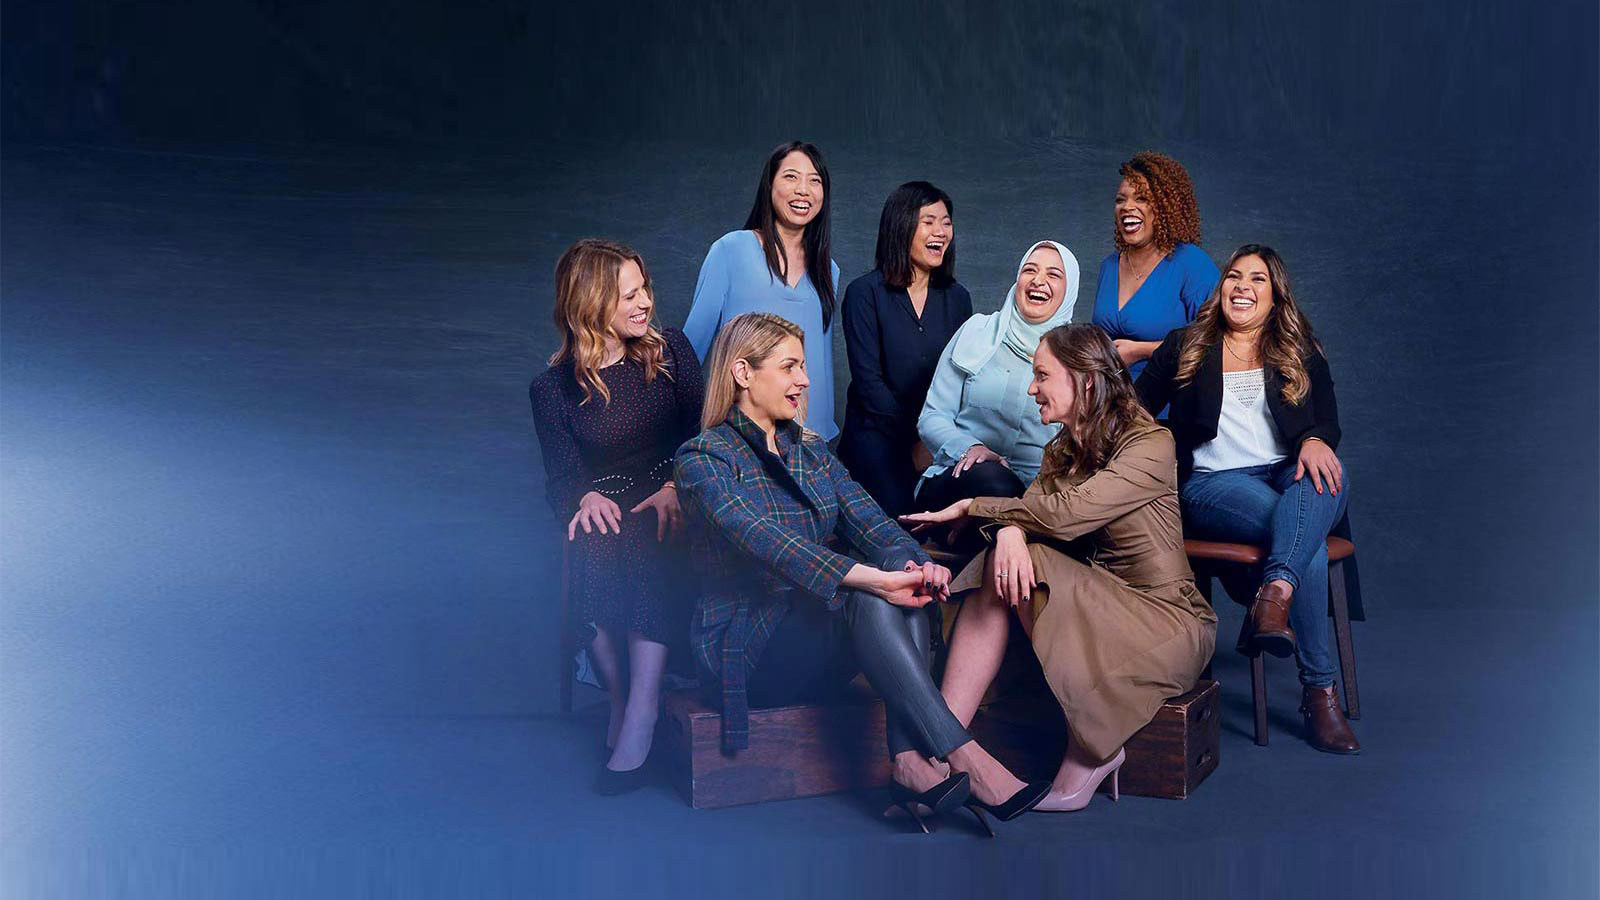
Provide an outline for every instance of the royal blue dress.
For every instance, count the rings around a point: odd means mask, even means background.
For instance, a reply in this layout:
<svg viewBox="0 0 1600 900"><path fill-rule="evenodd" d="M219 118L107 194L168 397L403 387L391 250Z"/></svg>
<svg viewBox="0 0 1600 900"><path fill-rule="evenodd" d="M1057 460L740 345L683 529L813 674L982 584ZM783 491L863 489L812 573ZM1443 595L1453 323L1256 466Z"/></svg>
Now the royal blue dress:
<svg viewBox="0 0 1600 900"><path fill-rule="evenodd" d="M1115 251L1103 260L1099 269L1092 322L1115 339L1161 342L1171 330L1190 324L1220 278L1219 270L1203 250L1194 244L1180 243L1156 265L1144 282L1123 307L1118 309L1119 276L1118 255ZM1130 377L1136 380L1145 367L1145 360L1131 366Z"/></svg>

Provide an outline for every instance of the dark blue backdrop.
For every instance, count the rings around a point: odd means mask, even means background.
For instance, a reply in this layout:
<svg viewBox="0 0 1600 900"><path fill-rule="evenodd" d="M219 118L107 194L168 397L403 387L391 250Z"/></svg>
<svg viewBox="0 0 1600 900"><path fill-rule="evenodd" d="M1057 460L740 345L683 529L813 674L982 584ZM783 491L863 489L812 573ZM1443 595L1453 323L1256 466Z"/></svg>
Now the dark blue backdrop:
<svg viewBox="0 0 1600 900"><path fill-rule="evenodd" d="M1595 715L1522 693L1595 680L1597 492L1597 16L1593 3L1374 4L1312 10L1266 3L843 4L666 6L220 2L164 5L79 1L6 4L0 417L4 570L0 574L0 804L7 868L48 887L65 873L140 886L137 847L229 849L213 867L262 866L251 842L425 839L440 816L470 844L537 810L551 780L581 782L583 768L560 753L575 740L526 718L553 709L553 539L524 389L556 342L549 320L553 260L576 237L604 234L635 245L653 268L663 322L681 324L705 246L741 221L762 154L791 135L822 141L834 173L836 256L847 279L867 268L881 198L903 179L930 178L956 198L960 275L984 311L998 304L1022 248L1044 236L1067 242L1090 276L1110 247L1109 208L1119 161L1149 146L1179 157L1194 176L1211 255L1257 240L1282 251L1335 368L1371 624L1357 633L1396 674L1364 684L1392 720L1422 696L1435 712L1409 740L1416 749L1441 733L1553 746L1574 789L1532 818L1594 842ZM1474 766L1454 755L1422 793L1438 801ZM74 868L80 845L133 855L106 870ZM1487 813L1443 804L1439 828ZM1490 694L1446 689L1469 672Z"/></svg>

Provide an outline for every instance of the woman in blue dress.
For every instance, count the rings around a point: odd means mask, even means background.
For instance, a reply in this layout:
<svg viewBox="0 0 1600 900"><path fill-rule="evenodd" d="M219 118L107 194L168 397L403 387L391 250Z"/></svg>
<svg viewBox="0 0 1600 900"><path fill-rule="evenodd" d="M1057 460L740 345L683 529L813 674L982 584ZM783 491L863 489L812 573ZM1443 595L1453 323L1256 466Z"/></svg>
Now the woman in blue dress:
<svg viewBox="0 0 1600 900"><path fill-rule="evenodd" d="M1167 156L1149 151L1137 154L1120 167L1121 180L1114 202L1114 251L1100 264L1092 322L1108 333L1133 379L1138 377L1149 358L1169 332L1190 323L1219 279L1218 268L1200 248L1200 219L1189 176L1181 164Z"/></svg>
<svg viewBox="0 0 1600 900"><path fill-rule="evenodd" d="M702 266L683 331L703 362L723 324L744 313L759 312L776 315L800 327L805 335L805 353L811 367L805 427L831 442L840 432L834 418L832 324L836 307L839 271L830 254L830 179L821 151L811 144L797 141L780 145L770 154L762 172L744 229L728 233L712 244Z"/></svg>

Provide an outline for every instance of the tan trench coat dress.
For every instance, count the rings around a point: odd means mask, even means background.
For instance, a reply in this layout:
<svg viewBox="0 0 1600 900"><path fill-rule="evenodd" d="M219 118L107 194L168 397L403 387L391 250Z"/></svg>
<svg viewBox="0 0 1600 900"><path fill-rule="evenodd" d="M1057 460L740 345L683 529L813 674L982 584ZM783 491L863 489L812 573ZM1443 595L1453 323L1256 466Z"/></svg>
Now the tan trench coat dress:
<svg viewBox="0 0 1600 900"><path fill-rule="evenodd" d="M1048 684L1061 705L1074 740L1096 758L1108 758L1154 716L1163 702L1190 690L1213 653L1217 616L1198 592L1184 552L1177 489L1175 445L1169 432L1150 421L1132 424L1105 468L1087 476L1036 479L1021 498L978 498L971 504L970 515L987 520L983 530L991 534L1001 525L1018 525L1026 531L1037 584L1030 601L1019 608ZM981 587L990 550L974 559L951 584L952 594Z"/></svg>

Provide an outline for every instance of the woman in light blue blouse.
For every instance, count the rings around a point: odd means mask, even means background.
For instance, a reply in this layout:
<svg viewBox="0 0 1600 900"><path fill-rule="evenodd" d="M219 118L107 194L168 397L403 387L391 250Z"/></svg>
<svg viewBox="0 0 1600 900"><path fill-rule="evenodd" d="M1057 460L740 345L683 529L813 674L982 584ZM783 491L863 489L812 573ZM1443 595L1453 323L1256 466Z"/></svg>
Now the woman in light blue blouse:
<svg viewBox="0 0 1600 900"><path fill-rule="evenodd" d="M1032 377L1032 358L1045 332L1071 320L1079 289L1079 268L1076 258L1063 244L1042 240L1028 249L1019 265L1017 279L998 311L971 317L960 328L941 354L918 424L919 436L934 458L917 485L916 507L934 511L971 496L1019 497L1039 472L1044 446L1061 426L1042 423L1027 389Z"/></svg>
<svg viewBox="0 0 1600 900"><path fill-rule="evenodd" d="M811 144L797 141L777 146L764 166L744 229L726 234L712 244L702 265L684 332L703 362L717 333L725 323L742 314L756 312L774 314L802 328L810 383L804 426L831 442L839 433L834 417L832 322L835 313L839 271L830 254L830 180L821 152Z"/></svg>
<svg viewBox="0 0 1600 900"><path fill-rule="evenodd" d="M1132 378L1137 378L1154 351L1169 332L1191 323L1220 276L1217 267L1198 246L1200 239L1200 220L1189 176L1181 164L1162 154L1142 151L1120 167L1121 180L1114 202L1114 241L1117 249L1103 261L1098 272L1093 322L1109 334Z"/></svg>

